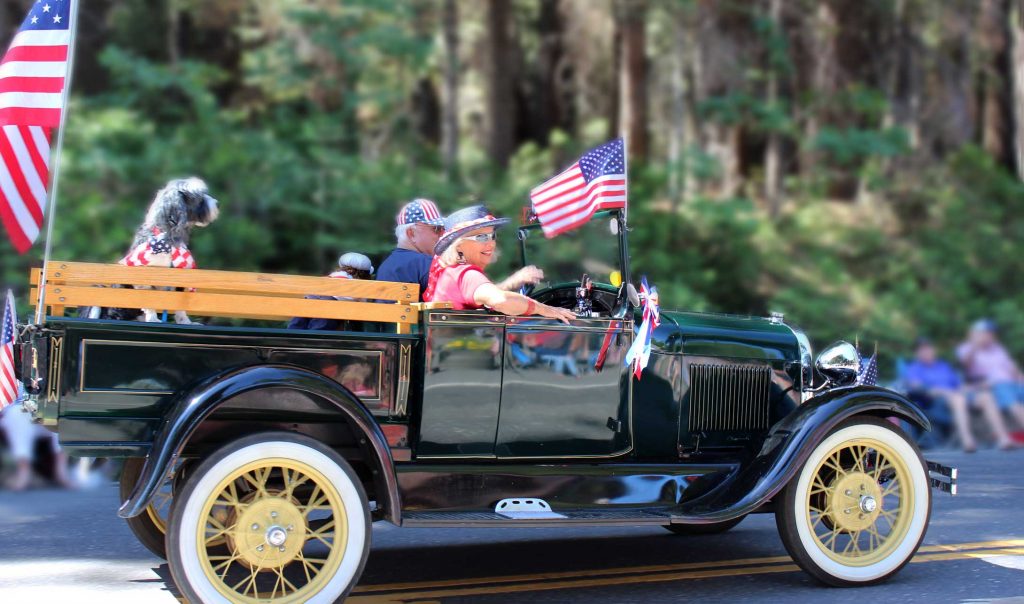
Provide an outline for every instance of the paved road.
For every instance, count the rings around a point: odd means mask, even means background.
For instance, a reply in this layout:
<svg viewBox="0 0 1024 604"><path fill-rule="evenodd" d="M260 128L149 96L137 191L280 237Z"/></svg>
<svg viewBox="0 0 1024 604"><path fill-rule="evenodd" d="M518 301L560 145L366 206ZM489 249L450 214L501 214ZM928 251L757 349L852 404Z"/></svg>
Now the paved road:
<svg viewBox="0 0 1024 604"><path fill-rule="evenodd" d="M1024 451L1009 453L983 451L970 456L946 451L929 457L961 468L961 496L954 498L936 492L931 526L920 554L894 580L877 587L843 590L822 588L793 566L783 550L770 515L752 516L728 534L715 537L679 537L658 528L622 529L511 529L475 530L401 529L385 524L375 526L373 551L353 602L565 602L569 601L654 602L687 600L753 602L788 600L795 602L863 602L868 599L944 602L1024 602ZM7 604L89 603L153 603L178 601L166 564L137 544L125 524L116 517L117 495L113 485L74 493L42 489L22 494L0 493L0 602Z"/></svg>

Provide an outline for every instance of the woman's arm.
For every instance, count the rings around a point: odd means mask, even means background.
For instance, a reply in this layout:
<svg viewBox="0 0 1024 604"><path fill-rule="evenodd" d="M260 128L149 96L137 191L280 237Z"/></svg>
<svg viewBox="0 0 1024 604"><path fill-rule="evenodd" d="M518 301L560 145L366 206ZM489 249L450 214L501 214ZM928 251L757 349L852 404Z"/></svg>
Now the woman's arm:
<svg viewBox="0 0 1024 604"><path fill-rule="evenodd" d="M534 285L544 278L544 274L542 270L535 266L531 265L520 269L496 285L499 289L507 291L514 291L527 284Z"/></svg>
<svg viewBox="0 0 1024 604"><path fill-rule="evenodd" d="M537 315L549 318L557 319L567 324L572 320L576 318L574 313L570 310L553 307L540 303L518 293L503 290L492 283L485 283L476 288L474 292L474 301L478 304L486 306L504 314L513 316L528 315Z"/></svg>

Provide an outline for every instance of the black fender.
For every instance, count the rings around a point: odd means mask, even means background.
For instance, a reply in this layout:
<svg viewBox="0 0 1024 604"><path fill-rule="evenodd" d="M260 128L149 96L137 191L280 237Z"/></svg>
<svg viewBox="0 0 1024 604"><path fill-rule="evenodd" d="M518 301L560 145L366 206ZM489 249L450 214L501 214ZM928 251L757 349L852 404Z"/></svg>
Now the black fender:
<svg viewBox="0 0 1024 604"><path fill-rule="evenodd" d="M724 521L753 512L783 489L795 475L809 456L812 449L820 442L841 422L856 415L867 415L879 417L897 417L915 424L925 430L930 430L930 422L920 409L903 396L891 390L870 386L856 386L832 389L810 399L773 426L760 450L751 461L740 466L717 486L702 496L680 505L673 513L673 520L685 523L711 523Z"/></svg>
<svg viewBox="0 0 1024 604"><path fill-rule="evenodd" d="M322 375L297 366L268 364L229 370L206 379L190 389L177 395L170 405L160 428L155 435L150 453L145 460L141 474L129 498L120 507L118 515L123 518L134 517L144 512L172 465L197 427L223 403L243 393L265 388L282 387L310 394L336 407L362 435L361 444L367 459L371 463L379 486L377 496L386 511L386 518L396 524L400 523L400 499L393 461L385 436L372 415L349 390Z"/></svg>

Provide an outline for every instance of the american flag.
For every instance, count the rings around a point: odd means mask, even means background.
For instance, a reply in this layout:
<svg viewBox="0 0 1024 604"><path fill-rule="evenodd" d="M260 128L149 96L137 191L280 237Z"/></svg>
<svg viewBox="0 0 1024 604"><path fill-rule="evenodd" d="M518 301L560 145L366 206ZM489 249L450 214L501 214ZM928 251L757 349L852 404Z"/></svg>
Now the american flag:
<svg viewBox="0 0 1024 604"><path fill-rule="evenodd" d="M565 171L533 189L530 194L532 204L546 237L551 238L584 224L599 209L626 208L626 174L624 141L620 137L588 152Z"/></svg>
<svg viewBox="0 0 1024 604"><path fill-rule="evenodd" d="M14 368L14 355L13 348L15 331L14 327L16 316L13 294L9 289L5 300L2 324L0 328L0 411L17 400L18 391Z"/></svg>
<svg viewBox="0 0 1024 604"><path fill-rule="evenodd" d="M19 29L0 65L0 217L16 250L20 253L27 251L38 236L42 224L48 186L51 130L60 125L71 34L70 19L72 0L37 0Z"/></svg>
<svg viewBox="0 0 1024 604"><path fill-rule="evenodd" d="M867 360L861 359L861 365L857 379L857 384L860 385L874 386L878 383L877 352Z"/></svg>

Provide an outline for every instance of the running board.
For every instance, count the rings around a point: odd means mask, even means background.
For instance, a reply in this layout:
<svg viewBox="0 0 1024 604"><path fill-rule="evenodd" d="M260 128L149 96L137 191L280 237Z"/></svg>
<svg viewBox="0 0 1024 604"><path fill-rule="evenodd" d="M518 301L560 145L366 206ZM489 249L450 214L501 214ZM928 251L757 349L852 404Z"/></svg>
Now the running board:
<svg viewBox="0 0 1024 604"><path fill-rule="evenodd" d="M668 525L671 521L671 515L663 510L649 509L630 509L626 510L558 510L556 515L561 517L540 518L536 517L512 517L489 511L455 512L443 511L407 511L402 513L402 527L456 527L461 526L486 527L531 527L579 525L624 526L651 525Z"/></svg>
<svg viewBox="0 0 1024 604"><path fill-rule="evenodd" d="M929 478L930 486L937 489L955 496L958 494L958 469L950 467L931 461L926 461L929 472Z"/></svg>

